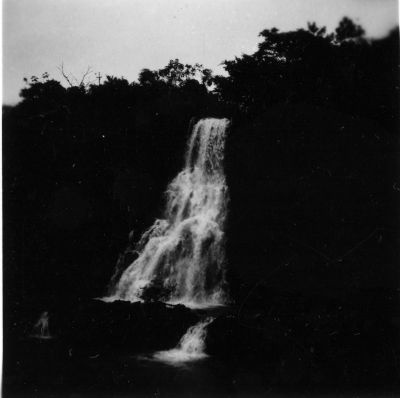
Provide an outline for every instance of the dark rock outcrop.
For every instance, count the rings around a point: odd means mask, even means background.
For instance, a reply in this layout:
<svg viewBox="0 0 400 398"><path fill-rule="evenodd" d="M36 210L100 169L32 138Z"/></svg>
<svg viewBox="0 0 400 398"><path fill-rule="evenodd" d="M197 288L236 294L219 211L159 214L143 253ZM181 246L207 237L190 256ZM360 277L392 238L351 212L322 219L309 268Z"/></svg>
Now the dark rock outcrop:
<svg viewBox="0 0 400 398"><path fill-rule="evenodd" d="M64 311L58 311L54 314L51 324L53 333L70 348L75 352L88 353L122 349L127 352L137 353L174 347L189 327L198 321L198 315L182 305L173 306L158 302L148 303L116 301L108 303L100 300L89 300L78 304L74 304Z"/></svg>

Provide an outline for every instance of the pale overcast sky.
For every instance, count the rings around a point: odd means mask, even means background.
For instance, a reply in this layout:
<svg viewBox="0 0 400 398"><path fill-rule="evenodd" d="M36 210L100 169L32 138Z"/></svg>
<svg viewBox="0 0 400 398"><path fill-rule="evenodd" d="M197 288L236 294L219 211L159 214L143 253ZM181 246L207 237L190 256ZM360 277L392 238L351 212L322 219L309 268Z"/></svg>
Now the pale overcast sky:
<svg viewBox="0 0 400 398"><path fill-rule="evenodd" d="M199 62L219 73L223 72L219 63L236 55L255 52L258 41L258 33L263 29L275 27L285 30L306 26L307 21L315 21L332 31L343 16L350 16L365 28L368 36L375 37L384 35L398 23L397 0L90 0L3 0L3 104L17 103L19 90L23 87L23 78L48 72L53 77L59 79L60 74L57 68L63 61L65 69L79 78L89 65L96 72L126 77L129 81L136 80L139 72L143 68L156 69L166 65L170 59L177 58L186 63Z"/></svg>

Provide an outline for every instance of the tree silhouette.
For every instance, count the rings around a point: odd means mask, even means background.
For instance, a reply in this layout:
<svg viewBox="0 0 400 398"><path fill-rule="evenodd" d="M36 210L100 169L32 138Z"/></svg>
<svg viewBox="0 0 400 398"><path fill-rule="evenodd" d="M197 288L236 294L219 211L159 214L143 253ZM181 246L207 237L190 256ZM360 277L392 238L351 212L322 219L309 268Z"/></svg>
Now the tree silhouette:
<svg viewBox="0 0 400 398"><path fill-rule="evenodd" d="M365 30L361 26L356 24L348 17L344 17L339 23L339 26L335 30L335 38L339 43L348 40L355 40L363 38L365 34Z"/></svg>

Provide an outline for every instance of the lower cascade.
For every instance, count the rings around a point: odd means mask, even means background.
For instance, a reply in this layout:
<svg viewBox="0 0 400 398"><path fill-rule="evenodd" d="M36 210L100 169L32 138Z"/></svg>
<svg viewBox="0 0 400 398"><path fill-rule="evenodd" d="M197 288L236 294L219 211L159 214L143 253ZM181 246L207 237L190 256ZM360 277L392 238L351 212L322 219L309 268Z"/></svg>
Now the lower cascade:
<svg viewBox="0 0 400 398"><path fill-rule="evenodd" d="M109 296L102 300L108 301L120 300L131 301L143 301L146 296L172 304L183 304L189 307L204 307L224 304L227 299L224 291L225 275L224 227L227 211L228 192L223 167L225 139L229 123L227 119L205 118L195 124L188 142L184 168L169 185L166 192L167 200L163 219L157 219L154 223L142 236L136 246L138 256L135 261L124 270L120 270L113 276Z"/></svg>
<svg viewBox="0 0 400 398"><path fill-rule="evenodd" d="M187 332L183 335L176 348L169 350L156 352L151 359L170 364L178 364L205 358L208 356L204 351L205 347L206 327L216 318L209 317L204 320L189 328Z"/></svg>

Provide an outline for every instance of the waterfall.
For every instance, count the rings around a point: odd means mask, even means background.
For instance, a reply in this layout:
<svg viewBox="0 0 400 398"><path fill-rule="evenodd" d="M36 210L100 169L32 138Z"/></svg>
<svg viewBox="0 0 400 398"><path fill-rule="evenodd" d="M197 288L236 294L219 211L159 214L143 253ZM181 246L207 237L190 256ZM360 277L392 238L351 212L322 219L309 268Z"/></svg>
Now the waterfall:
<svg viewBox="0 0 400 398"><path fill-rule="evenodd" d="M117 300L142 301L147 296L173 304L181 303L191 307L221 305L227 300L224 291L225 280L224 259L224 227L227 211L228 192L223 167L225 139L229 122L225 119L206 118L201 120L194 126L189 140L185 157L185 166L169 185L166 192L167 201L163 219L157 219L154 223L142 236L137 245L138 257L122 274L112 287L110 296L103 300L109 301Z"/></svg>
<svg viewBox="0 0 400 398"><path fill-rule="evenodd" d="M169 350L156 352L151 359L170 364L178 364L205 358L208 355L204 352L205 346L206 328L214 319L213 317L209 317L193 326L188 329L188 330L179 342L176 348Z"/></svg>

